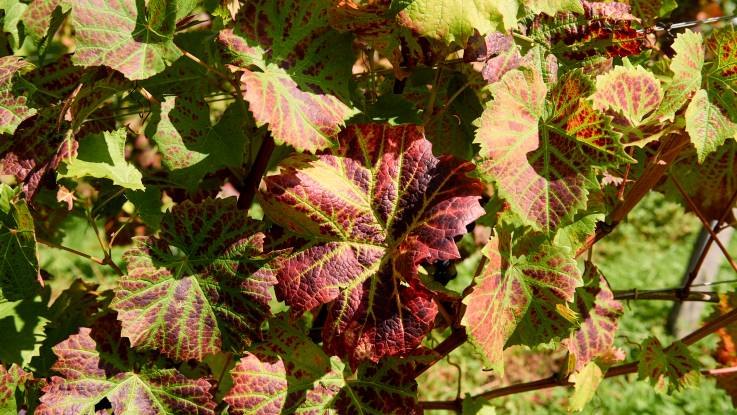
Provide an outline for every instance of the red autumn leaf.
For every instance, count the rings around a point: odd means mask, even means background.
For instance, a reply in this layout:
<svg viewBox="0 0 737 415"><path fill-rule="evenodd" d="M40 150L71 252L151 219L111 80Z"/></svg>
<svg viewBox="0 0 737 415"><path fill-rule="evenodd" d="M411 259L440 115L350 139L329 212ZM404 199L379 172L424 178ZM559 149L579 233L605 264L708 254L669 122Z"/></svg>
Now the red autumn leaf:
<svg viewBox="0 0 737 415"><path fill-rule="evenodd" d="M353 125L339 135L339 149L316 156L296 156L282 162L280 174L265 178L267 190L261 194L264 211L272 220L306 241L290 257L279 263L277 293L298 314L324 304L329 304L329 317L323 331L326 349L340 355L349 355L352 363L367 359L376 362L384 355L404 355L416 347L431 328L437 310L431 298L432 294L416 279L419 263L458 259L459 254L453 238L466 232L466 226L484 212L478 202L483 188L480 182L466 176L473 169L471 164L458 161L449 156L435 157L419 126L407 125L393 127L383 124Z"/></svg>

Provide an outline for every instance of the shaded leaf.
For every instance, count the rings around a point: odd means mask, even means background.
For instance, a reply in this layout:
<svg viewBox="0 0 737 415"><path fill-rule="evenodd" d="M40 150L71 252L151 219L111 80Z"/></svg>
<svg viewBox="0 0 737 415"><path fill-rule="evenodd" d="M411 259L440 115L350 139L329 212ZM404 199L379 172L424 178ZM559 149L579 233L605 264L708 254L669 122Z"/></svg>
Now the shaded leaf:
<svg viewBox="0 0 737 415"><path fill-rule="evenodd" d="M694 358L686 345L679 341L675 342L667 348L663 348L659 340L654 337L650 337L642 344L642 353L638 367L638 373L639 379L649 378L652 385L660 392L665 392L667 387L668 394L683 389L694 384L700 376L699 370L700 364Z"/></svg>
<svg viewBox="0 0 737 415"><path fill-rule="evenodd" d="M537 340L558 337L568 329L570 322L558 311L573 300L575 289L583 283L575 261L567 251L546 243L529 249L527 242L515 240L512 233L506 232L492 238L484 248L487 263L476 280L473 291L463 299L467 309L461 322L467 329L469 340L481 353L485 366L503 374L502 353L505 345L513 335L524 344L534 346Z"/></svg>
<svg viewBox="0 0 737 415"><path fill-rule="evenodd" d="M619 319L625 311L621 303L615 300L612 292L606 281L593 264L587 264L587 269L584 278L586 285L576 290L575 311L579 314L580 327L571 333L570 337L562 342L568 349L574 362L573 369L577 372L594 370L584 368L596 358L609 353L613 346ZM584 376L593 376L592 372Z"/></svg>
<svg viewBox="0 0 737 415"><path fill-rule="evenodd" d="M670 12L676 9L678 5L675 0L623 0L622 2L630 5L633 15L640 19L643 23L643 26L648 27L661 18L668 16Z"/></svg>
<svg viewBox="0 0 737 415"><path fill-rule="evenodd" d="M0 134L8 133L13 134L20 123L35 114L36 110L27 106L27 97L20 95L19 97L13 90L13 80L16 75L28 72L33 68L33 65L20 57L8 56L0 57Z"/></svg>
<svg viewBox="0 0 737 415"><path fill-rule="evenodd" d="M4 12L2 28L2 32L9 33L12 37L7 41L12 49L17 49L21 47L24 39L23 32L18 30L18 24L20 23L21 17L27 8L27 5L17 0L0 0L0 9Z"/></svg>
<svg viewBox="0 0 737 415"><path fill-rule="evenodd" d="M343 363L336 357L329 357L294 325L282 319L270 320L270 336L266 341L250 351L236 366L231 373L234 380L234 386L224 399L228 403L232 414L320 414L324 413L349 414L361 413L368 414L420 414L416 393L417 384L412 377L412 360L386 359L378 366L371 364L360 366L354 376L345 371Z"/></svg>
<svg viewBox="0 0 737 415"><path fill-rule="evenodd" d="M40 288L38 281L39 273L34 222L25 200L18 200L14 190L2 182L0 189L0 301L5 300L12 301L34 297Z"/></svg>
<svg viewBox="0 0 737 415"><path fill-rule="evenodd" d="M39 295L33 298L10 302L6 301L0 301L0 333L3 333L3 340L0 344L0 360L5 364L17 363L23 367L27 367L33 358L39 355L42 344L45 338L44 327L50 322L46 315L47 310L46 303Z"/></svg>
<svg viewBox="0 0 737 415"><path fill-rule="evenodd" d="M482 76L487 82L492 83L498 82L505 73L522 65L523 58L513 40L512 36L498 32L493 32L483 37L477 34L469 38L468 44L464 50L464 61L468 62L477 61L481 61L485 62L481 72Z"/></svg>
<svg viewBox="0 0 737 415"><path fill-rule="evenodd" d="M170 96L162 103L160 111L149 124L147 131L157 145L165 167L171 171L171 179L189 189L193 190L205 175L226 167L240 167L244 161L246 144L249 138L245 134L249 129L249 119L242 104L236 103L230 105L216 124L212 125L210 119L210 107L202 98L194 95L183 95L175 98Z"/></svg>
<svg viewBox="0 0 737 415"><path fill-rule="evenodd" d="M66 161L64 165L60 170L60 177L80 178L87 177L104 178L112 180L114 184L128 189L139 190L144 189L141 172L133 165L125 160L125 146L127 134L125 129L119 129L112 132L106 132L89 136L81 140L75 157Z"/></svg>
<svg viewBox="0 0 737 415"><path fill-rule="evenodd" d="M685 113L686 126L685 128L689 135L692 144L694 145L699 162L703 163L707 156L716 150L724 143L727 138L737 138L737 125L729 120L718 107L710 103L707 92L701 88L694 96L688 106Z"/></svg>
<svg viewBox="0 0 737 415"><path fill-rule="evenodd" d="M162 71L182 54L172 40L172 33L157 33L147 26L143 1L129 0L114 1L110 0L69 0L68 4L72 7L71 20L75 30L76 49L72 59L76 65L87 66L98 66L103 65L119 71L131 80L145 79Z"/></svg>
<svg viewBox="0 0 737 415"><path fill-rule="evenodd" d="M236 21L236 32L221 31L218 38L231 55L235 70L242 71L241 82L243 95L259 126L267 124L277 143L289 144L301 151L315 152L335 144L335 137L344 121L352 112L347 105L353 60L351 36L332 30L328 24L327 9L331 2L324 0L299 1L289 0L280 4L264 0L247 2L241 9ZM297 26L301 30L290 30ZM258 71L249 66L254 65Z"/></svg>
<svg viewBox="0 0 737 415"><path fill-rule="evenodd" d="M326 350L341 356L349 355L353 365L362 360L378 361L384 355L405 355L416 347L432 326L437 310L430 293L416 278L418 264L460 258L453 238L466 232L465 226L484 213L478 202L483 186L479 182L466 176L473 165L455 160L449 156L435 157L419 126L407 125L393 127L385 124L365 124L350 126L339 135L340 148L317 156L296 156L281 162L281 173L265 179L267 190L260 195L267 217L303 239L293 254L279 264L277 294L298 314L324 304L329 304L328 319L322 332Z"/></svg>
<svg viewBox="0 0 737 415"><path fill-rule="evenodd" d="M211 385L206 379L190 380L174 369L143 369L139 371L122 371L106 362L102 353L97 349L114 350L121 346L115 343L110 344L100 343L89 328L82 328L78 333L52 348L59 359L52 368L62 376L53 376L50 384L43 389L44 394L41 398L41 405L36 409L36 414L45 415L49 414L94 413L96 405L106 398L115 414L214 414L215 405L209 392Z"/></svg>
<svg viewBox="0 0 737 415"><path fill-rule="evenodd" d="M595 110L587 99L593 84L579 71L569 72L556 83L549 92L538 69L530 71L514 70L504 75L501 81L492 85L493 101L488 104L481 117L476 138L481 147L479 169L498 186L498 192L525 221L536 228L552 234L561 225L571 220L575 213L587 205L587 184L593 183L593 166L615 164L629 160L619 143L617 135L609 129L609 119Z"/></svg>
<svg viewBox="0 0 737 415"><path fill-rule="evenodd" d="M229 347L239 348L260 337L260 324L270 315L268 304L271 298L268 290L275 282L270 270L264 264L268 258L262 256L263 234L253 232L253 227L246 215L237 209L235 198L223 199L208 199L198 204L188 201L176 206L163 219L158 237L136 237L134 247L123 255L129 272L120 278L111 307L118 311L118 317L122 324L122 335L129 338L133 346L143 349L157 349L163 354L177 360L197 359L201 361L206 355L220 352L224 340Z"/></svg>

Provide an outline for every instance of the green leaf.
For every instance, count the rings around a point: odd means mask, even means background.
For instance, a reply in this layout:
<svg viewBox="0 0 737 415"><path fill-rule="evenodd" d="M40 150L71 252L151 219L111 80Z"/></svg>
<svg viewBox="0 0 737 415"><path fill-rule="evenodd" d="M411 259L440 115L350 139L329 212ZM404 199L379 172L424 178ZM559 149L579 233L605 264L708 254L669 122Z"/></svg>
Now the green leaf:
<svg viewBox="0 0 737 415"><path fill-rule="evenodd" d="M583 14L584 10L580 0L523 0L523 3L528 10L535 14L544 13L550 16L554 16L560 12L571 12Z"/></svg>
<svg viewBox="0 0 737 415"><path fill-rule="evenodd" d="M145 79L162 71L182 54L172 40L173 33L156 33L150 29L145 21L146 13L143 0L122 0L118 1L108 0L97 1L93 0L67 0L72 9L71 17L75 32L76 49L72 59L76 65L87 66L95 66L104 65L119 71L131 80Z"/></svg>
<svg viewBox="0 0 737 415"><path fill-rule="evenodd" d="M707 43L707 47L710 55L715 57L708 69L706 75L706 89L709 94L710 101L726 112L733 122L737 122L737 32L731 24L726 27L713 31Z"/></svg>
<svg viewBox="0 0 737 415"><path fill-rule="evenodd" d="M18 24L20 23L22 15L28 6L25 4L17 0L0 0L0 10L4 12L2 31L11 34L10 48L17 49L21 47L22 39L18 29Z"/></svg>
<svg viewBox="0 0 737 415"><path fill-rule="evenodd" d="M575 261L567 250L547 244L528 246L528 241L516 240L510 232L500 232L499 236L493 237L483 250L488 261L476 280L473 290L463 301L467 308L461 323L467 328L469 340L481 353L485 365L502 374L504 369L502 355L505 345L513 335L522 343L532 346L564 334L571 324L567 317L560 314L573 299L576 288L583 283Z"/></svg>
<svg viewBox="0 0 737 415"><path fill-rule="evenodd" d="M464 0L415 0L400 13L409 21L408 26L423 36L441 41L447 44L455 43L464 47L468 39L476 31L483 35L493 31L508 31L516 26L518 6L517 0L480 0L471 2Z"/></svg>
<svg viewBox="0 0 737 415"><path fill-rule="evenodd" d="M568 381L574 383L574 391L570 398L568 406L569 410L575 412L582 411L587 403L594 397L596 390L603 379L604 375L600 367L594 362L589 362L579 371L570 375Z"/></svg>
<svg viewBox="0 0 737 415"><path fill-rule="evenodd" d="M238 210L234 198L222 199L208 199L198 204L188 201L176 206L162 220L159 236L139 237L135 239L135 246L124 254L128 273L119 279L111 307L118 311L118 317L122 324L122 335L129 338L133 346L144 350L155 349L176 360L196 359L200 361L207 355L219 352L224 347L239 350L261 336L261 324L270 314L268 306L271 296L269 289L276 282L266 262L271 258L262 254L264 234L253 232L253 225L242 211Z"/></svg>
<svg viewBox="0 0 737 415"><path fill-rule="evenodd" d="M6 364L16 363L23 367L28 367L32 359L40 353L42 344L45 338L44 329L49 322L45 315L47 311L46 302L38 295L36 298L9 302L0 299L0 331L3 335L3 340L0 344L0 361Z"/></svg>
<svg viewBox="0 0 737 415"><path fill-rule="evenodd" d="M30 298L34 296L40 288L38 281L39 273L34 222L25 200L17 200L15 192L3 182L0 187L0 302L4 299L11 301Z"/></svg>
<svg viewBox="0 0 737 415"><path fill-rule="evenodd" d="M689 97L701 87L702 77L702 69L704 65L704 54L703 37L701 33L695 33L688 29L683 33L677 36L672 47L676 54L670 64L670 68L674 75L670 81L666 84L664 96L662 103L656 114L658 119L666 119L672 121L676 112L685 104Z"/></svg>
<svg viewBox="0 0 737 415"><path fill-rule="evenodd" d="M36 113L36 110L27 106L27 98L21 95L17 95L13 89L13 81L16 76L30 71L35 66L21 58L13 56L0 57L0 134L13 134L22 121L30 117Z"/></svg>
<svg viewBox="0 0 737 415"><path fill-rule="evenodd" d="M650 337L642 344L642 352L638 367L638 375L640 380L648 378L657 391L671 393L694 385L700 377L699 369L701 365L692 355L687 346L678 340L667 348L663 348L659 340L654 337Z"/></svg>
<svg viewBox="0 0 737 415"><path fill-rule="evenodd" d="M701 89L695 94L685 112L686 128L692 143L696 149L699 163L703 163L708 155L715 151L720 146L724 143L727 138L737 138L737 125L728 119L717 106L709 102L708 94L706 90Z"/></svg>
<svg viewBox="0 0 737 415"><path fill-rule="evenodd" d="M31 374L24 371L21 367L16 364L11 365L7 368L2 364L0 364L0 414L12 414L21 413L21 405L17 405L15 397L16 389L27 380L32 378Z"/></svg>
<svg viewBox="0 0 737 415"><path fill-rule="evenodd" d="M125 160L126 129L122 128L112 132L105 132L88 136L81 140L76 157L66 161L60 171L60 177L79 178L87 177L104 178L112 180L114 184L128 189L139 190L145 189L142 182L142 175L137 168Z"/></svg>
<svg viewBox="0 0 737 415"><path fill-rule="evenodd" d="M338 33L330 27L326 12L331 3L327 0L288 0L281 3L259 0L247 2L236 19L236 31L222 30L218 38L229 53L235 70L241 70L242 93L259 126L267 124L277 143L291 145L301 151L313 152L333 145L341 124L354 112L347 106L354 58L351 35ZM294 26L300 30L288 30Z"/></svg>
<svg viewBox="0 0 737 415"><path fill-rule="evenodd" d="M245 149L248 139L246 132L254 130L253 121L245 112L243 105L236 103L230 105L219 120L213 126L210 120L210 108L204 98L191 95L185 95L176 97L168 97L162 104L159 112L149 124L147 131L157 145L165 167L171 171L171 180L193 191L205 175L226 167L238 168L244 163Z"/></svg>

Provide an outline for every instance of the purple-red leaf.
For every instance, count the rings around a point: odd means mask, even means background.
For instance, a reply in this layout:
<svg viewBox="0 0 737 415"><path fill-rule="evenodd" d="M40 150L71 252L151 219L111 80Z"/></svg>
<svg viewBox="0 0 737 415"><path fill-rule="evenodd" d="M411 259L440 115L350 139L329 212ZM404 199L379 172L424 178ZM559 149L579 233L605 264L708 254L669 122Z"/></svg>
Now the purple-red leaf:
<svg viewBox="0 0 737 415"><path fill-rule="evenodd" d="M601 276L595 266L588 264L588 268L584 277L587 286L577 289L576 296L575 309L580 317L580 327L570 335L570 337L562 342L568 349L575 363L572 368L577 372L583 370L585 366L595 358L609 353L613 346L614 338L618 325L618 320L624 312L622 304L615 300L612 292L603 276Z"/></svg>
<svg viewBox="0 0 737 415"><path fill-rule="evenodd" d="M12 56L0 57L0 134L12 134L20 124L24 120L35 114L36 110L26 106L27 97L21 95L19 96L13 91L12 82L14 77L20 73L27 72L33 68L32 64L21 58Z"/></svg>
<svg viewBox="0 0 737 415"><path fill-rule="evenodd" d="M269 287L275 283L272 273L264 264L267 258L262 256L263 234L254 233L245 212L238 210L234 198L209 200L196 204L189 201L175 207L162 221L159 237L141 237L136 239L136 246L124 255L129 272L119 280L111 307L118 311L123 335L130 338L132 345L144 349L156 349L176 360L202 359L221 350L224 337L231 347L239 348L260 337L260 325L270 314L268 304L270 300Z"/></svg>
<svg viewBox="0 0 737 415"><path fill-rule="evenodd" d="M511 239L513 234L506 232L498 237L493 237L483 250L488 261L477 278L472 292L463 300L467 307L462 323L467 329L470 342L480 350L485 365L503 373L502 353L505 345L513 334L520 341L531 346L543 339L560 336L570 325L569 320L560 314L559 310L565 310L567 303L573 300L574 292L582 281L575 262L566 250L547 244L536 246L528 252L526 245L516 246L517 241Z"/></svg>
<svg viewBox="0 0 737 415"><path fill-rule="evenodd" d="M466 232L465 226L484 213L478 201L483 189L481 183L466 176L474 166L456 160L449 156L435 157L419 126L407 125L393 127L382 124L352 125L339 135L340 147L332 152L315 156L297 156L282 162L280 174L265 178L267 190L260 195L267 216L306 241L292 255L279 264L277 294L298 314L324 304L329 304L329 317L323 332L326 349L340 355L350 355L352 364L365 359L377 361L384 355L404 355L416 347L431 327L437 310L431 298L431 293L416 280L419 263L458 259L459 254L453 238Z"/></svg>
<svg viewBox="0 0 737 415"><path fill-rule="evenodd" d="M16 410L15 397L16 388L27 380L31 378L31 374L27 373L19 366L16 363L7 368L0 363L0 412L5 413L11 413Z"/></svg>
<svg viewBox="0 0 737 415"><path fill-rule="evenodd" d="M123 371L107 363L99 349L107 351L114 350L121 345L113 343L99 343L89 328L81 328L79 333L72 336L52 348L58 359L51 368L62 376L52 376L50 384L43 389L44 395L40 398L41 402L35 413L41 415L55 415L95 413L96 405L106 398L115 414L183 414L214 415L215 404L209 391L211 384L205 379L189 379L174 369L143 369L139 371Z"/></svg>

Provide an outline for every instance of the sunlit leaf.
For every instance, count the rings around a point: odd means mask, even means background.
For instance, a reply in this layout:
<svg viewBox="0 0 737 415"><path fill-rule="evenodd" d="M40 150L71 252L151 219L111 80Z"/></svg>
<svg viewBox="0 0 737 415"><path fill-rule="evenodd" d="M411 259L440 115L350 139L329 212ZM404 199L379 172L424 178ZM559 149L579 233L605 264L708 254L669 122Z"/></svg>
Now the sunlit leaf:
<svg viewBox="0 0 737 415"><path fill-rule="evenodd" d="M296 156L282 162L280 174L267 177L265 181L267 190L260 195L264 211L269 218L305 241L299 243L293 254L279 265L277 295L286 301L294 313L301 313L323 304L329 304L328 319L323 330L324 347L339 356L349 355L353 365L360 360L378 361L384 355L404 355L416 347L432 326L437 309L429 292L416 278L418 265L423 262L458 259L459 254L453 238L466 232L465 226L484 213L478 201L483 188L479 182L466 176L473 166L447 156L435 157L419 126L408 125L365 124L350 126L339 135L340 147L334 151L316 156Z"/></svg>
<svg viewBox="0 0 737 415"><path fill-rule="evenodd" d="M31 374L24 371L21 367L16 364L9 365L7 368L2 364L0 364L0 413L7 414L18 413L20 408L16 405L15 393L18 386L24 383L27 379L31 378Z"/></svg>
<svg viewBox="0 0 737 415"><path fill-rule="evenodd" d="M575 412L582 411L586 405L594 396L596 390L603 379L603 373L600 367L595 362L589 362L578 371L570 376L568 381L574 383L574 391L569 402L569 410Z"/></svg>
<svg viewBox="0 0 737 415"><path fill-rule="evenodd" d="M346 103L349 96L349 87L353 57L350 36L330 29L326 12L330 2L326 0L299 1L295 0L279 3L261 0L246 3L237 16L235 33L227 30L221 31L218 38L232 57L234 70L244 71L240 80L243 95L259 126L266 124L277 142L291 145L299 150L313 152L333 145L337 134L344 121L352 112ZM290 29L299 26L299 31ZM258 70L249 66L254 65Z"/></svg>
<svg viewBox="0 0 737 415"><path fill-rule="evenodd" d="M609 128L609 118L595 110L587 99L592 90L592 83L579 71L570 72L563 77L548 91L539 69L530 70L513 70L504 75L501 81L492 85L493 101L487 106L480 120L476 141L481 145L479 169L496 184L500 195L509 202L513 210L534 227L552 233L586 205L588 184L593 182L593 166L620 163L627 160L617 137Z"/></svg>
<svg viewBox="0 0 737 415"><path fill-rule="evenodd" d="M574 261L566 250L545 243L529 251L524 243L518 244L513 233L505 232L492 238L483 250L488 262L477 278L472 292L463 300L467 308L462 321L468 332L469 340L481 353L485 365L503 374L502 353L505 345L515 332L520 341L531 346L534 340L542 338L551 339L564 333L571 323L559 313L560 307L572 301L576 288L582 284L581 276Z"/></svg>
<svg viewBox="0 0 737 415"><path fill-rule="evenodd" d="M535 14L544 13L550 16L553 16L560 12L567 12L584 13L584 9L581 0L522 0L525 7Z"/></svg>
<svg viewBox="0 0 737 415"><path fill-rule="evenodd" d="M672 121L675 113L682 108L692 94L699 90L702 80L702 69L704 65L704 50L702 34L693 32L687 29L684 33L677 36L672 47L676 54L670 64L670 68L673 73L673 77L665 86L664 100L656 114L662 119L668 119Z"/></svg>
<svg viewBox="0 0 737 415"><path fill-rule="evenodd" d="M707 156L716 150L724 143L727 138L735 138L737 134L737 125L729 120L718 107L710 103L707 92L701 88L694 96L689 104L685 113L686 128L692 143L695 147L699 162L703 163Z"/></svg>
<svg viewBox="0 0 737 415"><path fill-rule="evenodd" d="M75 64L83 66L98 66L103 65L117 70L124 74L126 78L133 80L145 79L162 71L175 60L180 57L181 53L173 41L173 33L157 33L148 26L144 2L132 0L113 1L109 0L96 1L92 0L68 0L71 10L71 20L75 30L76 49L72 59Z"/></svg>
<svg viewBox="0 0 737 415"><path fill-rule="evenodd" d="M105 399L109 402L115 414L138 414L145 415L179 413L206 415L215 414L215 405L209 392L211 385L206 379L189 379L174 369L159 369L145 368L138 371L126 370L119 364L105 359L105 355L118 350L121 346L117 343L100 343L89 328L81 328L78 334L73 335L52 349L58 358L52 369L62 376L53 376L49 385L45 387L41 402L35 413L40 415L85 414L96 413L95 407Z"/></svg>
<svg viewBox="0 0 737 415"><path fill-rule="evenodd" d="M710 100L725 112L733 122L737 122L737 32L731 24L724 28L713 32L705 45L714 59L706 74L706 90L708 91Z"/></svg>
<svg viewBox="0 0 737 415"><path fill-rule="evenodd" d="M270 298L269 287L275 283L271 272L264 264L267 258L262 256L263 234L253 232L253 226L245 214L237 209L234 198L209 200L197 204L188 201L175 207L162 221L159 236L140 237L135 240L136 245L124 255L129 273L120 278L111 307L117 311L122 325L122 334L130 339L133 346L143 349L156 349L165 355L178 360L196 359L201 361L206 355L220 352L224 341L231 347L241 347L260 337L261 323L270 315L268 305Z"/></svg>
<svg viewBox="0 0 737 415"><path fill-rule="evenodd" d="M659 82L652 73L640 66L616 66L614 69L603 75L599 75L596 80L596 92L591 96L595 108L602 111L609 110L615 113L615 124L619 121L617 115L623 117L627 127L638 127L644 119L658 107L662 99L662 92Z"/></svg>
<svg viewBox="0 0 737 415"><path fill-rule="evenodd" d="M141 172L133 165L125 160L125 146L127 133L125 129L120 129L113 132L106 132L89 136L80 141L77 155L70 160L66 161L60 172L61 177L81 178L86 177L104 178L112 180L113 184L138 191L144 189Z"/></svg>
<svg viewBox="0 0 737 415"><path fill-rule="evenodd" d="M580 327L571 333L570 337L562 342L568 349L574 362L573 369L578 372L588 370L584 367L598 357L607 354L613 347L615 334L618 327L618 320L624 312L622 304L615 300L612 292L603 276L601 276L595 266L588 264L584 278L586 285L576 290L576 298L574 311L579 315Z"/></svg>
<svg viewBox="0 0 737 415"><path fill-rule="evenodd" d="M642 345L642 352L638 368L639 379L649 378L651 383L658 391L671 393L693 385L700 376L699 369L700 363L694 358L686 345L679 341L666 348L663 347L658 339L650 336Z"/></svg>

